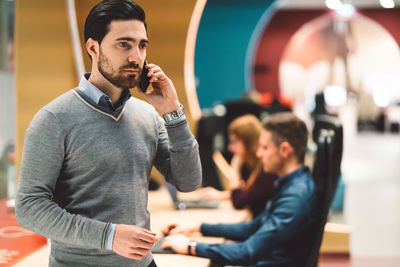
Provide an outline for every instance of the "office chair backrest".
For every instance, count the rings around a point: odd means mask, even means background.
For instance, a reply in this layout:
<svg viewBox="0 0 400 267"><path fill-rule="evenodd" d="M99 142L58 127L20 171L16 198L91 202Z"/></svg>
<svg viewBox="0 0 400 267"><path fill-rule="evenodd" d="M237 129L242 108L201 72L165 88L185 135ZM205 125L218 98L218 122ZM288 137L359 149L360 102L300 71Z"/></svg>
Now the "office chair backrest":
<svg viewBox="0 0 400 267"><path fill-rule="evenodd" d="M341 124L337 118L327 115L317 115L315 118L315 123L313 131L313 139L317 146L316 158L314 162L313 175L316 184L320 199L320 204L321 212L315 224L315 231L314 241L312 245L306 267L313 267L317 266L319 251L329 210L331 202L335 193L340 173L340 169L343 147L343 130Z"/></svg>
<svg viewBox="0 0 400 267"><path fill-rule="evenodd" d="M233 100L229 101L225 101L224 105L226 109L226 126L235 119L239 117L247 114L251 114L259 118L264 109L263 107L256 103L248 100Z"/></svg>
<svg viewBox="0 0 400 267"><path fill-rule="evenodd" d="M317 115L315 118L315 123L313 128L312 135L313 140L317 145L317 154L320 147L320 141L321 136L324 136L330 140L328 140L330 144L328 148L329 150L325 156L316 156L315 158L313 170L317 172L314 178L318 189L323 190L329 190L327 196L331 196L333 199L333 194L332 190L336 190L336 184L338 178L340 174L340 168L343 150L343 130L342 125L337 117L329 115ZM318 169L322 167L323 164L329 164L329 173L323 175ZM327 186L323 184L328 182L335 183L335 187L332 189L333 184L327 187ZM328 181L324 177L329 174L330 178ZM329 139L328 136L332 136ZM336 181L332 180L333 179L337 180Z"/></svg>
<svg viewBox="0 0 400 267"><path fill-rule="evenodd" d="M223 188L220 182L217 170L214 162L212 158L213 155L216 137L218 135L222 136L224 129L224 116L219 116L210 110L209 112L203 112L202 116L198 123L196 135L199 146L199 153L201 162L203 178L202 182L202 186L205 187L210 186L220 190L224 189ZM223 139L221 142L224 143Z"/></svg>
<svg viewBox="0 0 400 267"><path fill-rule="evenodd" d="M220 116L215 113L215 112L211 110L208 110L204 111L203 109L202 115L198 122L196 135L197 139L206 140L212 142L212 140L217 134L222 132L224 129L224 124L225 120L224 116Z"/></svg>

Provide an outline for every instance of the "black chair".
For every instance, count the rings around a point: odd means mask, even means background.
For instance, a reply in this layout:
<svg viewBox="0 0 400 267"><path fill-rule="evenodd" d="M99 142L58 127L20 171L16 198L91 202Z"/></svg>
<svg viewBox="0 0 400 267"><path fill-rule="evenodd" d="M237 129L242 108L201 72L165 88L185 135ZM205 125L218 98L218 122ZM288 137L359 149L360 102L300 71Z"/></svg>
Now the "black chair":
<svg viewBox="0 0 400 267"><path fill-rule="evenodd" d="M315 123L312 134L314 142L317 144L317 150L314 163L313 171L313 175L317 188L320 199L321 211L315 225L315 233L306 265L308 267L316 267L318 263L319 252L324 230L332 200L335 193L340 173L340 168L343 149L343 128L337 117L326 115L317 115L315 118Z"/></svg>
<svg viewBox="0 0 400 267"><path fill-rule="evenodd" d="M202 184L203 187L211 186L219 190L223 190L218 174L212 155L215 150L215 140L218 135L223 136L224 126L224 117L218 115L211 111L203 111L202 117L199 119L196 135L199 146L199 152L202 169L202 173L203 177ZM220 141L224 143L224 140Z"/></svg>

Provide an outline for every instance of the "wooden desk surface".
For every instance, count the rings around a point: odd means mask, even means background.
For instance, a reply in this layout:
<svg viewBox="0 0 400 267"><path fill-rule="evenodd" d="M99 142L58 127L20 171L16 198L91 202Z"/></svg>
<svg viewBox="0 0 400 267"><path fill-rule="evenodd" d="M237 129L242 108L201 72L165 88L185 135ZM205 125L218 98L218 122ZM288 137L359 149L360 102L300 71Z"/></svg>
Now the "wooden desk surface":
<svg viewBox="0 0 400 267"><path fill-rule="evenodd" d="M149 198L148 209L151 215L151 228L152 230L160 233L161 228L169 221L176 220L186 220L210 223L233 223L242 221L249 217L249 214L247 210L238 210L234 209L230 201L222 201L217 209L197 209L175 210L173 207L173 202L166 189L163 188L157 191L149 192ZM197 192L187 193L182 193L178 192L178 198L188 200L197 198Z"/></svg>
<svg viewBox="0 0 400 267"><path fill-rule="evenodd" d="M161 228L170 221L177 220L186 220L211 223L233 223L242 221L249 217L249 213L245 210L235 210L230 201L223 201L217 209L189 209L180 211L174 209L172 200L168 193L166 187L159 190L149 192L149 198L148 209L151 215L151 229L161 235ZM203 267L208 266L210 260L202 258L173 254L153 254L155 260L158 266L163 267L189 266L194 267ZM17 263L12 267L24 267L28 266L43 267L47 267L50 250L49 246L46 245ZM206 238L196 233L196 235L191 236L192 239L209 243L217 243L222 242L222 238ZM191 193L178 193L178 197L184 199L191 199L196 197L196 192Z"/></svg>

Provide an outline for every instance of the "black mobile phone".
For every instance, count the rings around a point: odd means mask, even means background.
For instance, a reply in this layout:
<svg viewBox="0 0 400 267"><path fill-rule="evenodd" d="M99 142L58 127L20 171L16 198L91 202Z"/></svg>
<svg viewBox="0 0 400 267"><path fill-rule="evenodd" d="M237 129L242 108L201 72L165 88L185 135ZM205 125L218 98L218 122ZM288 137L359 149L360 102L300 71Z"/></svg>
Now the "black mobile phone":
<svg viewBox="0 0 400 267"><path fill-rule="evenodd" d="M152 78L147 76L147 75L149 71L146 67L145 69L146 64L147 64L145 60L144 63L140 77L139 82L139 87L142 92L146 92L147 89L150 84L150 80Z"/></svg>

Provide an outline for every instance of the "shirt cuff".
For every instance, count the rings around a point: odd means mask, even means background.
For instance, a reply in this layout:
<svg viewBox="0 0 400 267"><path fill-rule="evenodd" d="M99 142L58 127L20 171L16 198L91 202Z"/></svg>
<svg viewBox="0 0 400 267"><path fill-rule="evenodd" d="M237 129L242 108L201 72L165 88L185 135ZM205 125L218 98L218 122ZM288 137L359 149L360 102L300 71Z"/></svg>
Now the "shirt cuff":
<svg viewBox="0 0 400 267"><path fill-rule="evenodd" d="M114 235L115 235L116 224L111 224L109 228L108 229L106 245L106 249L112 250L113 244Z"/></svg>
<svg viewBox="0 0 400 267"><path fill-rule="evenodd" d="M211 235L209 234L212 233L213 233L213 229L215 228L215 225L213 224L202 223L200 227L200 233L205 236Z"/></svg>
<svg viewBox="0 0 400 267"><path fill-rule="evenodd" d="M211 256L209 252L208 251L211 245L202 243L197 243L196 246L195 250L196 252L196 256L199 257L209 258Z"/></svg>

